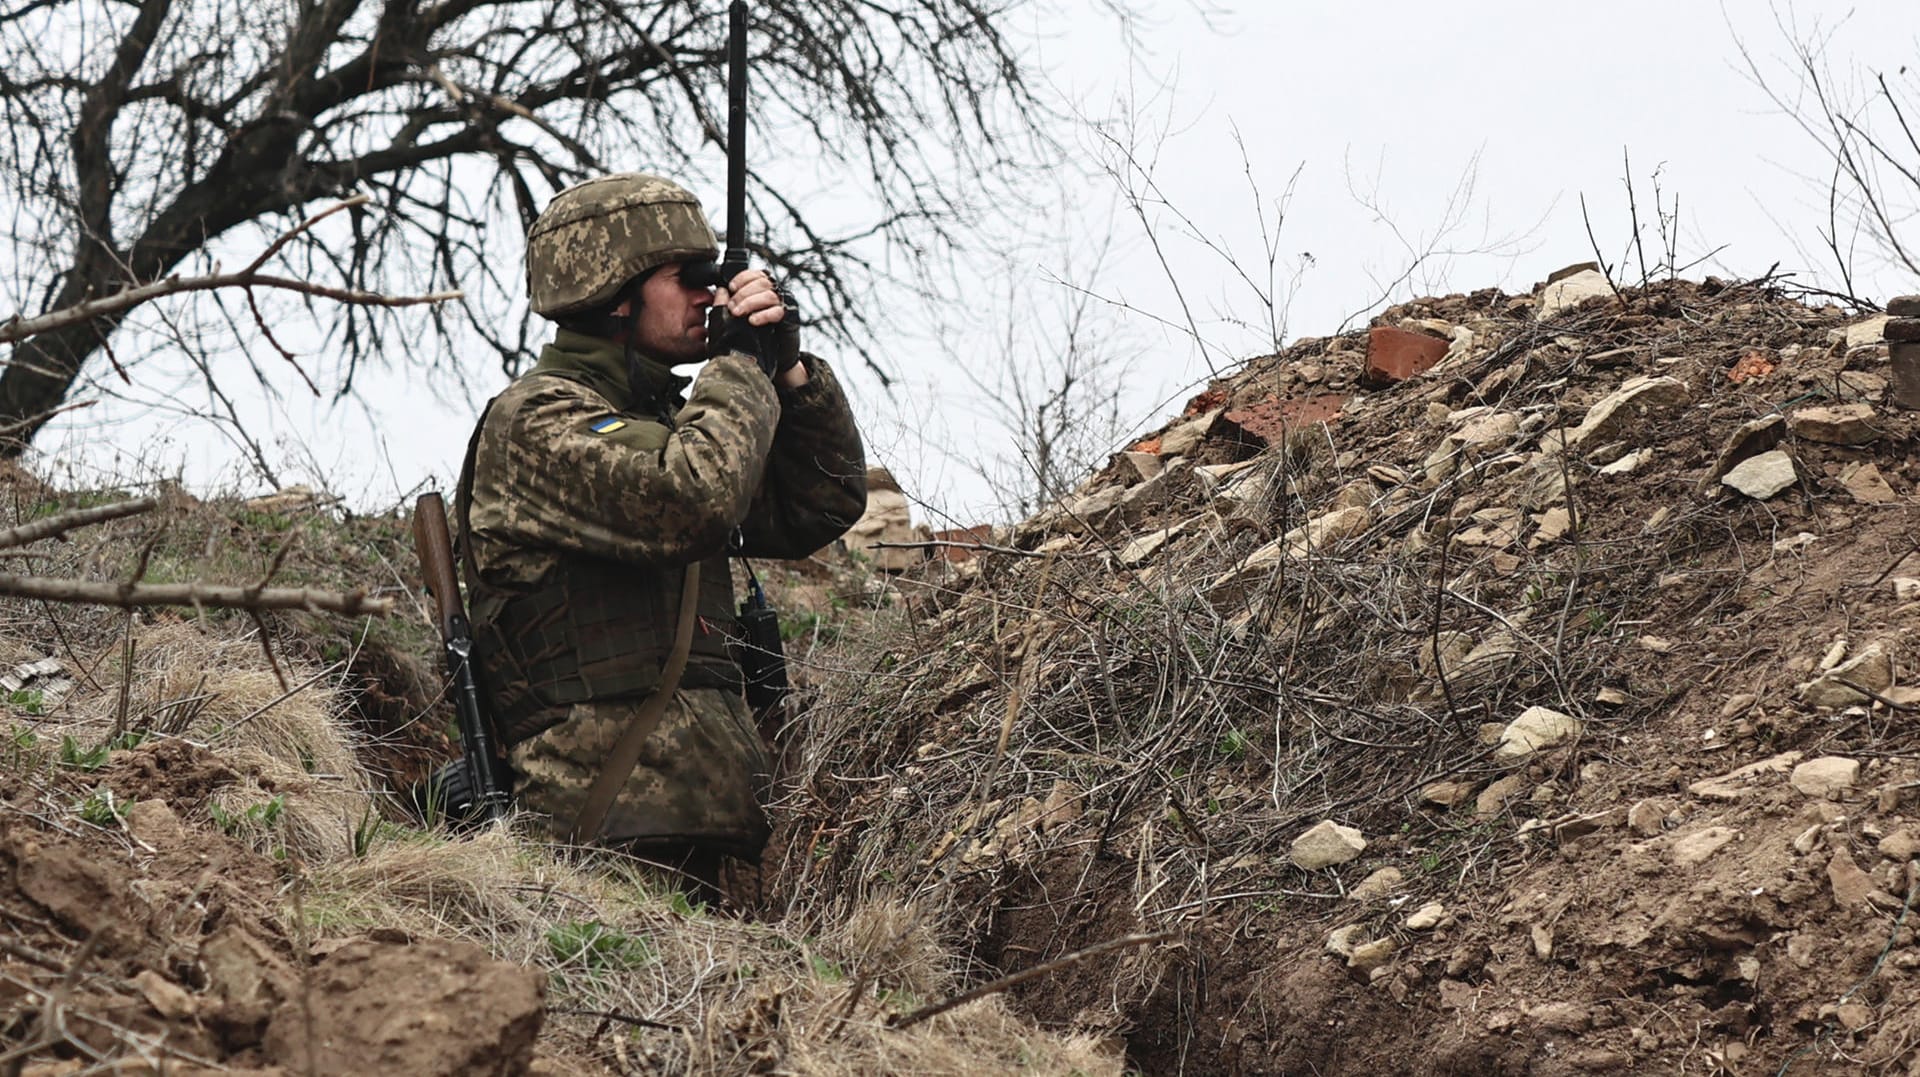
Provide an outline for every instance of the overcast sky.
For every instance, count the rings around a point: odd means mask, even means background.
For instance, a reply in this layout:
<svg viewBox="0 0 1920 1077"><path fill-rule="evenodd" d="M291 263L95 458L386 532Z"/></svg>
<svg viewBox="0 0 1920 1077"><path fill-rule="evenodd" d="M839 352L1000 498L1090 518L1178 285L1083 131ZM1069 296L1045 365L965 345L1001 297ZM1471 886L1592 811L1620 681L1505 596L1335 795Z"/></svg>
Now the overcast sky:
<svg viewBox="0 0 1920 1077"><path fill-rule="evenodd" d="M1635 275L1622 151L1629 155L1650 261L1659 257L1653 224L1655 176L1667 208L1679 197L1681 263L1712 255L1689 274L1758 275L1776 263L1813 283L1837 284L1831 257L1818 247L1829 162L1754 80L1736 42L1741 40L1781 96L1802 93L1790 64L1793 39L1824 41L1824 64L1863 103L1866 76L1920 58L1920 3L1884 1L1785 8L1624 0L1597 5L1264 2L1205 11L1187 0L1134 0L1143 17L1129 38L1079 0L1017 26L1054 93L1108 132L1070 131L1063 243L1004 266L982 265L977 319L921 333L915 316L881 347L893 356L899 383L890 394L855 372L856 404L874 452L925 502L958 521L991 516L994 496L979 464L1007 448L959 364L989 372L1009 348L1029 356L1059 340L1061 308L1084 288L1098 340L1115 357L1134 357L1123 408L1141 430L1158 424L1215 369L1269 350L1265 234L1277 253L1273 309L1286 311L1286 340L1362 324L1382 299L1495 286L1521 292L1559 266L1592 258L1580 198L1604 253ZM238 401L286 481L319 482L370 509L390 505L426 480L449 486L476 410L461 394L387 379L368 380L365 404L317 402L287 385L280 402ZM197 485L231 483L257 490L231 444L190 421L114 403L47 430L39 443L46 460L84 460L110 470L135 457ZM1877 298L1920 285L1889 270L1864 239L1853 260L1859 293ZM147 368L151 398L204 394ZM483 400L502 380L489 371L470 387ZM1152 191L1121 153L1152 167ZM1140 220L1127 192L1157 200ZM1292 185L1284 222L1276 230L1275 203ZM1183 297L1205 346L1184 330ZM1416 255L1436 251L1396 287Z"/></svg>

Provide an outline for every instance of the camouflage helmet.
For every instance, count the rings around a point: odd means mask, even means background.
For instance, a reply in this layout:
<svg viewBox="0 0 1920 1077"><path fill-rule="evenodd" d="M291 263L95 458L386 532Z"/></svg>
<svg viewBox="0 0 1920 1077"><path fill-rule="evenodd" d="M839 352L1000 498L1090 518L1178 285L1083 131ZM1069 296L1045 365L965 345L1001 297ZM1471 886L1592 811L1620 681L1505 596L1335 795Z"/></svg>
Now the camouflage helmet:
<svg viewBox="0 0 1920 1077"><path fill-rule="evenodd" d="M694 196L682 186L661 177L638 173L621 173L584 181L557 194L535 222L527 238L527 280L532 312L553 319L610 304L629 281L653 268L679 261L717 258L717 241Z"/></svg>

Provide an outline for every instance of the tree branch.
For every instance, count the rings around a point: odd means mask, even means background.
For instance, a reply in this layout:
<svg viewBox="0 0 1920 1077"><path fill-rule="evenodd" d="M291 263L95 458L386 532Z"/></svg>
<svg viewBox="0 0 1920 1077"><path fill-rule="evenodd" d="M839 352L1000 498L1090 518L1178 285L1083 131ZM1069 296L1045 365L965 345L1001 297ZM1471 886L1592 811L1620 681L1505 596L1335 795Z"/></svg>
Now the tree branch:
<svg viewBox="0 0 1920 1077"><path fill-rule="evenodd" d="M154 584L99 582L0 573L0 594L70 603L96 604L124 608L152 606L184 606L255 610L297 609L313 612L331 612L351 616L373 615L383 616L393 612L393 599L372 597L358 589L344 593L304 588L261 588L194 583L178 584Z"/></svg>

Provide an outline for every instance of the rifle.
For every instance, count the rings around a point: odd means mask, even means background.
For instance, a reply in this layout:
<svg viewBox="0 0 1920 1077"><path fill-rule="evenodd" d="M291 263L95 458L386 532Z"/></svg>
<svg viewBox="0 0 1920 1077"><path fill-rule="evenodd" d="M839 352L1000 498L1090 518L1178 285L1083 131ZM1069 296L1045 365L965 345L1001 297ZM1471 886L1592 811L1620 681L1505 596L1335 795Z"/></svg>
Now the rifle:
<svg viewBox="0 0 1920 1077"><path fill-rule="evenodd" d="M492 727L483 709L472 665L472 637L455 575L452 545L443 502L438 492L421 495L417 500L412 524L415 547L428 590L436 602L436 618L444 643L447 669L461 735L462 760L438 771L425 792L426 800L454 819L488 821L505 814L510 802L510 788L495 751Z"/></svg>

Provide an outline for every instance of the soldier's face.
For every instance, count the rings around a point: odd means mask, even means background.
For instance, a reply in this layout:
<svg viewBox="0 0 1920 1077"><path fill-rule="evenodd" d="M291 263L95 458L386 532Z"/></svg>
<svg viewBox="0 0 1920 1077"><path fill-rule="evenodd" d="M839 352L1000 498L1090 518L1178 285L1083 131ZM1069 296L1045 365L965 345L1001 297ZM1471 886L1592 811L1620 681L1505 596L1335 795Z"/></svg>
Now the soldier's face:
<svg viewBox="0 0 1920 1077"><path fill-rule="evenodd" d="M711 288L693 286L681 280L681 264L669 264L652 273L642 284L640 317L635 345L664 359L692 362L706 357L706 313L715 298Z"/></svg>

